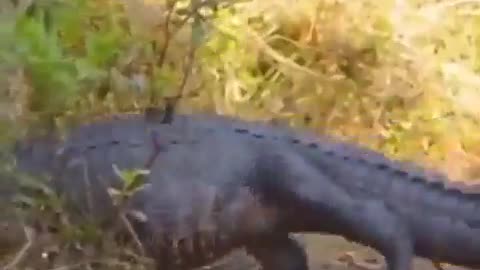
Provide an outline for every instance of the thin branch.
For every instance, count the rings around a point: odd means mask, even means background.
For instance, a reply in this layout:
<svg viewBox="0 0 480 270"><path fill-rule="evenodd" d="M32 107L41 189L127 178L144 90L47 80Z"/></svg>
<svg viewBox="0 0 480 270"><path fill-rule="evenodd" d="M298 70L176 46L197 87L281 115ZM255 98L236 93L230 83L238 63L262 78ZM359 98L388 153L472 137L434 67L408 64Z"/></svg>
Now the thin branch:
<svg viewBox="0 0 480 270"><path fill-rule="evenodd" d="M164 23L165 27L164 34L165 43L160 53L159 60L158 58L157 65L160 67L162 67L165 61L167 51L169 47L171 38L170 27L171 18L176 5L176 0L169 8L166 15Z"/></svg>
<svg viewBox="0 0 480 270"><path fill-rule="evenodd" d="M190 76L194 61L197 48L192 40L187 60L187 62L184 67L183 72L183 77L178 90L178 94L172 97L166 99L166 119L164 119L164 122L169 122L172 120L176 106L180 98L184 97L184 93L186 84Z"/></svg>
<svg viewBox="0 0 480 270"><path fill-rule="evenodd" d="M125 214L122 213L120 217L124 225L127 229L130 234L134 240L134 241L142 256L145 256L145 251L144 247L139 238L128 219L126 218Z"/></svg>
<svg viewBox="0 0 480 270"><path fill-rule="evenodd" d="M184 71L183 69L184 75L182 81L179 87L179 94L180 96L183 92L187 82L191 74L192 69L195 57L195 55L197 48L192 41L186 65L184 67Z"/></svg>
<svg viewBox="0 0 480 270"><path fill-rule="evenodd" d="M26 256L28 251L32 246L34 242L34 237L35 233L33 229L26 226L24 226L24 231L26 238L26 242L21 249L17 253L12 261L7 265L3 268L3 269L7 270L12 269L18 265Z"/></svg>

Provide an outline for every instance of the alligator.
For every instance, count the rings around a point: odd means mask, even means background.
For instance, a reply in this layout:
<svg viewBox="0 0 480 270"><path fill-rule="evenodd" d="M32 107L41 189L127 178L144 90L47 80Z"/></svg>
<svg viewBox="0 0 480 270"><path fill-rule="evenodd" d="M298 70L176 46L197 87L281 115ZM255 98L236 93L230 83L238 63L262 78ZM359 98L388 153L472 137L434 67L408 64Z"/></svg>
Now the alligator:
<svg viewBox="0 0 480 270"><path fill-rule="evenodd" d="M120 180L112 168L113 163L121 169L148 168L147 185L130 199L129 209L143 213L143 218L133 214L128 217L147 252L155 261L159 269L188 269L208 264L236 249L244 249L266 270L307 270L307 259L304 249L290 234L297 233L316 233L337 235L375 249L383 255L389 270L410 270L415 256L472 268L480 268L480 195L450 186L448 178L440 173L432 173L411 163L393 160L378 152L350 143L283 126L241 120L226 116L176 114L172 121L162 122L146 114L132 114L117 115L73 128L65 140L56 141L24 141L17 144L16 153L19 169L35 174L50 173L58 192L65 194L78 209L93 216L106 218L112 210L106 187L118 185Z"/></svg>

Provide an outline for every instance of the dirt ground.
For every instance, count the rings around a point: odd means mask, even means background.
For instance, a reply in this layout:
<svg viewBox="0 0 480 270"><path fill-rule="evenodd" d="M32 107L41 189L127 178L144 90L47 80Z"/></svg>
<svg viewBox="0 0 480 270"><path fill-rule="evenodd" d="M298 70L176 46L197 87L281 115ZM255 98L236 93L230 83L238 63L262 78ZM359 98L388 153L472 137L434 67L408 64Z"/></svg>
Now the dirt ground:
<svg viewBox="0 0 480 270"><path fill-rule="evenodd" d="M310 270L386 270L383 257L372 249L349 242L340 237L332 236L309 234L311 235L296 235L297 239L304 244L308 257ZM244 251L237 251L209 266L199 268L198 270L260 270L259 266L253 258L246 255ZM418 258L414 260L414 266L412 270L437 270L430 261ZM474 270L451 265L444 265L444 270Z"/></svg>
<svg viewBox="0 0 480 270"><path fill-rule="evenodd" d="M383 257L372 249L348 242L340 237L333 236L313 235L299 235L300 239L304 244L306 248L309 261L310 270L384 270L386 269ZM242 263L232 263L232 261L227 263L228 267L218 267L213 266L203 268L203 270L213 270L224 269L232 270L259 269L258 265L252 260L250 265L245 266L245 257L242 257ZM418 258L414 260L414 266L413 270L437 270L430 261ZM445 270L474 270L451 265L443 265Z"/></svg>
<svg viewBox="0 0 480 270"><path fill-rule="evenodd" d="M309 259L310 270L382 270L386 269L383 257L373 250L366 247L348 242L342 238L333 236L307 235L303 237L306 246ZM430 261L418 258L416 258L414 262L414 270L437 270ZM447 265L443 267L446 270L466 270L466 268L451 265ZM355 260L355 265L350 265L346 262L342 262L342 257L346 257L348 262L349 261ZM351 256L347 255L351 252Z"/></svg>

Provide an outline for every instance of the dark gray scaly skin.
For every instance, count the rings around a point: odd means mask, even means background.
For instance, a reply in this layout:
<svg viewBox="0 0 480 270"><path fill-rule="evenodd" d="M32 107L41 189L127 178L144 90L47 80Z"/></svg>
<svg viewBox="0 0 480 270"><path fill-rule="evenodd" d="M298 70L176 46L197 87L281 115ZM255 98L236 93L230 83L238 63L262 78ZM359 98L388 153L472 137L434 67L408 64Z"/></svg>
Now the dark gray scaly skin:
<svg viewBox="0 0 480 270"><path fill-rule="evenodd" d="M296 132L287 128L276 127L215 116L190 116L176 115L173 122L164 124L146 121L144 115L125 115L116 119L102 120L73 130L67 140L57 148L61 150L50 163L36 166L30 155L33 148L18 146L19 169L54 170L59 191L68 194L77 207L96 216L106 217L111 209L107 194L97 186L102 183L106 186L119 183L110 166L113 162L121 169L150 167L149 185L132 199L130 207L144 212L148 218L145 223L131 217L135 228L150 255L156 260L159 269L188 269L206 264L235 249L244 248L259 261L265 270L307 270L306 257L302 247L288 234L310 232L335 234L374 248L384 254L389 270L411 270L413 255L435 260L480 269L480 196L446 188L442 183L443 177L428 175L412 165L392 161L380 154L351 144L325 139L320 140L311 134ZM90 198L83 197L86 181L96 188Z"/></svg>

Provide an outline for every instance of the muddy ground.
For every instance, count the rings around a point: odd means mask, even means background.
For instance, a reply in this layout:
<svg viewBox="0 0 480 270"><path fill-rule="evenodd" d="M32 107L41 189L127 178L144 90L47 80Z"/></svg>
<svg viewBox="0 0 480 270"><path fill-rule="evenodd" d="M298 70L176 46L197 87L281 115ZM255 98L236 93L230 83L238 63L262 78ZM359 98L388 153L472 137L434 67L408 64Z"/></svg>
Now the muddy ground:
<svg viewBox="0 0 480 270"><path fill-rule="evenodd" d="M310 270L384 270L386 269L383 257L372 249L348 242L341 237L316 235L303 235L299 236L301 240L305 245L308 256ZM245 264L245 257L243 257L241 265L233 263L231 259L228 263L228 267L218 267L212 266L203 269L216 270L220 269L225 270L232 270L259 269L257 264L252 260L248 268ZM413 270L437 270L430 261L418 258L414 260L414 266ZM467 270L469 269L451 265L444 265L444 270Z"/></svg>
<svg viewBox="0 0 480 270"><path fill-rule="evenodd" d="M340 237L310 234L311 235L297 235L296 237L304 244L308 257L310 270L386 270L385 264L382 256L373 250L363 246L351 243ZM196 270L261 270L257 262L251 257L247 256L244 251L237 251L211 265ZM418 258L414 260L414 268L411 270L437 270L430 261ZM472 270L466 268L450 265L445 265L444 270ZM33 263L38 267L32 269L40 269L38 265L38 261L34 259L37 263ZM26 269L24 266L17 269ZM68 268L57 268L60 269L70 269ZM47 267L41 269L51 269ZM0 265L4 265L4 261Z"/></svg>
<svg viewBox="0 0 480 270"><path fill-rule="evenodd" d="M355 270L364 270L377 269L382 270L386 269L383 258L376 252L371 249L345 241L343 238L331 236L308 235L303 237L306 244L309 260L310 269L313 270ZM418 258L416 258L414 264L414 270L437 270L430 261ZM466 270L466 268L450 265L445 265L445 270ZM341 262L341 257L347 257L351 262L352 257L356 261L355 265L349 265L345 262ZM345 255L351 252L351 256Z"/></svg>

